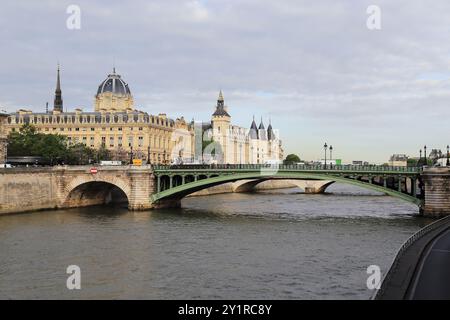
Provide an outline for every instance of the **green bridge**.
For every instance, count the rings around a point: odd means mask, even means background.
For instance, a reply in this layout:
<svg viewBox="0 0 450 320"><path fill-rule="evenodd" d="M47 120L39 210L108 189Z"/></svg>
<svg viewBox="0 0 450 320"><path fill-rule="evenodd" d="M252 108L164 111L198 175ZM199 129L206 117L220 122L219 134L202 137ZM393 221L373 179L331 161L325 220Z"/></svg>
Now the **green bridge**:
<svg viewBox="0 0 450 320"><path fill-rule="evenodd" d="M307 193L323 193L329 185L336 182L349 184L380 192L417 205L421 214L428 216L445 216L450 214L450 167L395 167L373 166L313 166L291 165L270 166L260 165L178 165L167 166L155 165L127 166L84 166L24 167L0 169L0 214L56 208L67 208L114 203L127 203L130 210L146 210L154 208L173 207L181 206L181 198L200 190L226 183L231 183L232 190L236 192L250 191L260 183L269 180L288 180L285 186L297 186ZM279 183L272 183L276 188Z"/></svg>
<svg viewBox="0 0 450 320"><path fill-rule="evenodd" d="M353 185L384 193L389 195L417 205L421 208L424 200L424 185L421 177L423 168L415 167L356 166L330 166L284 165L271 166L267 165L192 165L168 166L154 165L153 170L156 180L155 192L151 197L152 203L157 204L166 200L173 200L180 199L189 194L207 188L229 182L243 181L247 184L253 186L265 180L280 179L288 179L312 182L318 182L318 188L312 190L313 193L321 193L333 182L339 182Z"/></svg>

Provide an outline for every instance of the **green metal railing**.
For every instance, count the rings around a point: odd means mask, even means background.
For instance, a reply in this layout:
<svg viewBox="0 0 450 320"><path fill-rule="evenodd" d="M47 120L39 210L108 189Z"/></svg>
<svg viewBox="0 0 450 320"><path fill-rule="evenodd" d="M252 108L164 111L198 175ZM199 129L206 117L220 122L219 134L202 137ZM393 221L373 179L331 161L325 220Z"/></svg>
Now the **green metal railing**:
<svg viewBox="0 0 450 320"><path fill-rule="evenodd" d="M215 165L154 165L153 168L156 171L187 171L191 170L200 171L204 170L211 171L217 170L218 171L228 170L237 171L248 171L267 170L269 169L283 171L310 171L333 172L339 172L343 171L350 172L362 172L385 173L401 173L418 174L422 172L422 167L402 167L380 166L367 166L345 165L269 165L247 164L235 164L231 165L221 164Z"/></svg>

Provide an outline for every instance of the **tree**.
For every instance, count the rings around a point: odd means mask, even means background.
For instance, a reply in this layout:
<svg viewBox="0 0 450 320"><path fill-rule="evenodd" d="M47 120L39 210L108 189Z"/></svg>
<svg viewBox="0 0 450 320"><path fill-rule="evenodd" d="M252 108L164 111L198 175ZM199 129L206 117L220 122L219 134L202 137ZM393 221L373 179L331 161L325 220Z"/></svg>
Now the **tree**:
<svg viewBox="0 0 450 320"><path fill-rule="evenodd" d="M288 155L287 155L284 161L284 164L293 164L297 163L301 161L298 155L294 154L290 154Z"/></svg>
<svg viewBox="0 0 450 320"><path fill-rule="evenodd" d="M111 153L103 144L96 152L96 156L98 160L99 161L103 160L108 161L106 160L111 160Z"/></svg>
<svg viewBox="0 0 450 320"><path fill-rule="evenodd" d="M96 151L80 143L70 146L68 144L67 137L56 134L47 134L39 133L33 125L25 124L20 128L19 132L12 132L8 137L8 154L12 156L31 156L42 157L44 161L50 163L51 165L60 163L71 164L87 164L95 158Z"/></svg>
<svg viewBox="0 0 450 320"><path fill-rule="evenodd" d="M78 143L68 147L67 154L65 158L65 163L70 164L76 164L80 165L89 164L93 162L96 157L96 151L93 149L88 147L82 143Z"/></svg>
<svg viewBox="0 0 450 320"><path fill-rule="evenodd" d="M19 132L12 132L8 137L8 154L12 156L36 156L41 157L52 164L56 163L61 160L64 159L67 153L67 141L65 137L53 134L44 134L37 132L36 128L29 124L25 124L20 128Z"/></svg>

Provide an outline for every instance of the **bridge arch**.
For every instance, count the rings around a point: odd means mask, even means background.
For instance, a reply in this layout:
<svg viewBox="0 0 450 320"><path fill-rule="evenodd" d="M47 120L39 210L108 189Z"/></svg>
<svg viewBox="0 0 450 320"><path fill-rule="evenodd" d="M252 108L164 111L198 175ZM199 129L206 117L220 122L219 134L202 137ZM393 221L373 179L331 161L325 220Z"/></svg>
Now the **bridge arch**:
<svg viewBox="0 0 450 320"><path fill-rule="evenodd" d="M316 173L300 172L277 172L273 174L266 174L259 172L253 173L238 173L207 178L184 184L152 195L152 202L157 203L162 200L180 199L192 193L214 186L229 182L233 182L241 180L254 180L254 182L249 182L248 186L259 183L266 180L275 179L310 180L323 180L325 188L334 182L339 182L353 185L383 193L420 206L422 202L420 199L396 190L386 188L382 186L341 175L333 175Z"/></svg>
<svg viewBox="0 0 450 320"><path fill-rule="evenodd" d="M96 205L113 204L128 204L130 199L130 188L128 184L121 179L116 177L110 178L102 177L104 178L97 178L90 176L92 177L79 177L74 179L64 188L64 192L62 196L62 202L61 207L80 207Z"/></svg>

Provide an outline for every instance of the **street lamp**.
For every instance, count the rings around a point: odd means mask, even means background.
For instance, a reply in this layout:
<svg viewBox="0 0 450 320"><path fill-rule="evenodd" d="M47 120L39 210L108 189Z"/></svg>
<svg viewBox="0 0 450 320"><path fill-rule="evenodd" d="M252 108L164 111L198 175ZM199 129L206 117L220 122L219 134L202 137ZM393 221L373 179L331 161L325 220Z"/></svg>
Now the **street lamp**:
<svg viewBox="0 0 450 320"><path fill-rule="evenodd" d="M130 153L130 166L133 162L133 148L131 145L130 150L131 150Z"/></svg>
<svg viewBox="0 0 450 320"><path fill-rule="evenodd" d="M447 145L447 155L446 166L450 166L449 153L449 145Z"/></svg>
<svg viewBox="0 0 450 320"><path fill-rule="evenodd" d="M425 144L424 149L424 153L425 167L427 164L427 153L426 152L427 148Z"/></svg>
<svg viewBox="0 0 450 320"><path fill-rule="evenodd" d="M326 159L327 150L328 146L326 142L323 147L324 147L325 162L324 166L326 170L327 164L327 157Z"/></svg>
<svg viewBox="0 0 450 320"><path fill-rule="evenodd" d="M148 152L147 157L147 164L150 165L151 164L150 157L150 144L148 147L147 154Z"/></svg>
<svg viewBox="0 0 450 320"><path fill-rule="evenodd" d="M332 166L332 155L333 147L331 144L329 148L330 154L330 169Z"/></svg>

